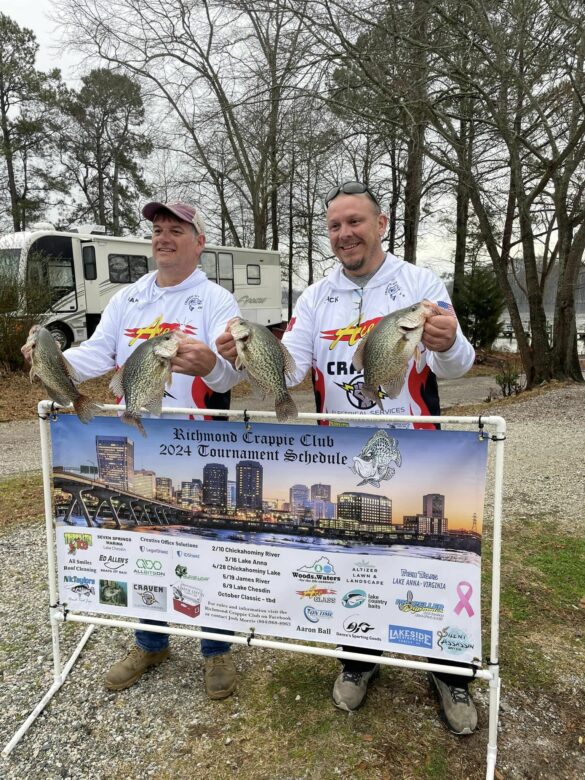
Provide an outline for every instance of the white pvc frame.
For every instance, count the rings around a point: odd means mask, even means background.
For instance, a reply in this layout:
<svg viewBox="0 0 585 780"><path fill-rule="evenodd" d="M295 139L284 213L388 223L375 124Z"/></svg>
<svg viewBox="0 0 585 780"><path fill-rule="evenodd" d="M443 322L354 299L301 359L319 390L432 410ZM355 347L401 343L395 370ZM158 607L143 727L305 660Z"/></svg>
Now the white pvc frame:
<svg viewBox="0 0 585 780"><path fill-rule="evenodd" d="M489 719L486 764L486 780L494 780L496 764L500 682L499 665L499 630L501 534L504 463L504 443L506 436L506 421L497 415L485 417L378 415L299 413L298 419L307 421L328 420L371 422L379 426L380 422L437 423L452 425L470 425L495 428L495 433L489 437L495 445L492 583L491 593L490 652L485 669L476 669L358 653L293 644L286 641L264 640L251 635L247 637L235 635L229 638L232 643L342 659L365 661L385 665L424 671L450 673L489 681ZM57 564L54 548L54 520L53 515L50 433L49 418L59 408L57 404L44 400L38 404L40 431L50 607L49 614L52 635L54 682L41 700L1 752L4 758L9 755L63 684L96 626L112 626L136 630L138 623L126 620L80 615L68 612L58 603ZM66 621L89 624L86 630L68 661L63 665L61 659L59 636L60 624ZM151 625L148 630L155 633L213 639L223 641L226 636L207 631ZM276 418L275 412L238 410L205 410L206 415L248 420L256 418ZM199 408L163 408L162 413L202 416ZM104 411L121 411L126 407L105 403L99 407Z"/></svg>

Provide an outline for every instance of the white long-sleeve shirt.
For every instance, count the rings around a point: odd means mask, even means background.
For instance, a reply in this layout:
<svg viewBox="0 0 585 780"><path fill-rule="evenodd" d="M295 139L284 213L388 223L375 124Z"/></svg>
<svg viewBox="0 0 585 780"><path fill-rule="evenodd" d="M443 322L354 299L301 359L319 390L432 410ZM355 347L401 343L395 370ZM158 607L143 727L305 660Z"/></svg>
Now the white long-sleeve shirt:
<svg viewBox="0 0 585 780"><path fill-rule="evenodd" d="M283 342L294 358L297 369L292 384L302 381L308 369L312 368L317 411L327 413L344 413L414 415L440 414L437 378L456 378L466 373L472 365L475 357L474 349L464 336L458 324L454 345L445 352L432 352L419 344L422 353L418 370L413 358L410 362L406 380L398 397L394 399L383 398L384 413L360 392L365 378L353 365L352 359L361 338L383 317L395 311L425 300L450 305L450 299L444 284L432 271L407 263L388 253L381 267L362 289L342 273L340 264L323 280L311 286L299 297Z"/></svg>
<svg viewBox="0 0 585 780"><path fill-rule="evenodd" d="M79 346L67 350L64 354L82 380L96 377L124 364L134 349L143 341L168 331L177 330L202 341L214 351L218 360L212 371L203 378L174 373L163 405L174 407L214 408L214 394L227 392L240 378L240 374L227 361L217 354L215 340L224 331L228 319L241 314L232 293L208 280L204 272L198 268L180 284L169 287L159 287L156 283L157 272L149 273L114 295L105 308L101 320L92 336Z"/></svg>

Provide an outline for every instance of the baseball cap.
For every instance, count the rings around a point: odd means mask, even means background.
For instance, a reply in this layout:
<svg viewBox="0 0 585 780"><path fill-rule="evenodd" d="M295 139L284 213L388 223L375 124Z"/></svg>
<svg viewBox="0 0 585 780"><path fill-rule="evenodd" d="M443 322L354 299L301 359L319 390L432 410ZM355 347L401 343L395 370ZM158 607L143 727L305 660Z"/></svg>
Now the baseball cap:
<svg viewBox="0 0 585 780"><path fill-rule="evenodd" d="M147 220L152 221L154 217L159 210L165 210L171 213L179 219L193 225L198 233L205 233L205 227L204 222L199 211L195 206L182 202L173 202L169 203L155 202L150 202L145 205L142 210L142 214Z"/></svg>

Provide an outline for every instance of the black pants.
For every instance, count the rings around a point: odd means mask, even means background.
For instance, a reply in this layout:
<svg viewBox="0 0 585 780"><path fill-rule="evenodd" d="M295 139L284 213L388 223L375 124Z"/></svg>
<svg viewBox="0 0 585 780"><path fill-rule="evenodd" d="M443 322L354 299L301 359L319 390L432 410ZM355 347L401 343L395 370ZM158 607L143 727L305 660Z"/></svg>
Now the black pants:
<svg viewBox="0 0 585 780"><path fill-rule="evenodd" d="M345 671L354 672L364 672L369 671L376 665L372 663L344 659L340 659ZM346 652L351 652L382 656L383 651L379 650L360 647L342 646L341 649ZM441 658L428 658L429 662L465 668L473 668L473 664L458 662ZM467 680L472 678L460 678Z"/></svg>

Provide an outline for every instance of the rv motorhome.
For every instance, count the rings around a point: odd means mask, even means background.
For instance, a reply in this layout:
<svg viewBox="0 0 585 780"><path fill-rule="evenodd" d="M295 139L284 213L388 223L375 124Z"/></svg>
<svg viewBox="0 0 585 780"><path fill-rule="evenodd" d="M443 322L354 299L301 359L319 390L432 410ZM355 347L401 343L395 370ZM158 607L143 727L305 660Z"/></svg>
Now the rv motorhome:
<svg viewBox="0 0 585 780"><path fill-rule="evenodd" d="M31 232L16 233L0 236L0 274L46 289L50 300L50 309L39 316L64 349L89 337L95 329L105 306L114 293L155 268L149 240L135 237L115 237L97 233L62 232L40 225ZM245 318L272 328L280 328L282 324L280 264L278 252L273 251L206 245L199 264L207 276L233 293Z"/></svg>

